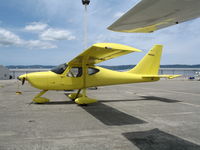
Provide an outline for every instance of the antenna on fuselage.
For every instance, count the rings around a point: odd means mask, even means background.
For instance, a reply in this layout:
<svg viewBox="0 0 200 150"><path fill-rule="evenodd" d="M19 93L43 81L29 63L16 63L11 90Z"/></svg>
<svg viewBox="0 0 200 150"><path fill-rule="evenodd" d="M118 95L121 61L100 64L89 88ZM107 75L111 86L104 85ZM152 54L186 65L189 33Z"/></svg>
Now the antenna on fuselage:
<svg viewBox="0 0 200 150"><path fill-rule="evenodd" d="M87 13L87 6L89 5L90 1L91 0L82 0L82 4L85 6L84 17L84 48L87 49L87 44L88 40L87 42L88 38L87 34L88 35L87 31L88 32L87 30L88 26L88 20L87 16L88 18Z"/></svg>

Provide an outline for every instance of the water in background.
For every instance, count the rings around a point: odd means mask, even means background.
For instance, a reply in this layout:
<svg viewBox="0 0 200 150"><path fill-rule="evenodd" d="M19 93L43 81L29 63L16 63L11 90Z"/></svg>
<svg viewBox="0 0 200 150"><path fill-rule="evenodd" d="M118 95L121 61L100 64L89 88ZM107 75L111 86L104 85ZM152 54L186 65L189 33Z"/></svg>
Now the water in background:
<svg viewBox="0 0 200 150"><path fill-rule="evenodd" d="M159 74L169 74L176 75L174 74L182 75L184 77L191 77L195 76L200 73L200 68L162 68L159 70Z"/></svg>

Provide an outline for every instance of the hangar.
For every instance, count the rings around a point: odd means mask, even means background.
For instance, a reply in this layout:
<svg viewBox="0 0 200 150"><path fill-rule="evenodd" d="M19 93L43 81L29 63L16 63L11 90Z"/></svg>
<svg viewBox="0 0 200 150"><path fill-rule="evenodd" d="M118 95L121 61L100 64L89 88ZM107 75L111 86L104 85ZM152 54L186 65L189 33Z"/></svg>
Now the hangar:
<svg viewBox="0 0 200 150"><path fill-rule="evenodd" d="M7 80L12 78L12 75L11 77L9 69L1 65L0 66L0 80Z"/></svg>

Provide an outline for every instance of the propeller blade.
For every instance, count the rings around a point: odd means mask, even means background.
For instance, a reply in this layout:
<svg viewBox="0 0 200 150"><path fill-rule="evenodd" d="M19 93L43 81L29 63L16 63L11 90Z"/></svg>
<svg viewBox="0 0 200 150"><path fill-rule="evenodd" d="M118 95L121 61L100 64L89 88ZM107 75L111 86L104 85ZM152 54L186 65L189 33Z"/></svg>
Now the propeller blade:
<svg viewBox="0 0 200 150"><path fill-rule="evenodd" d="M23 86L25 82L25 78L23 78L22 80L22 84Z"/></svg>

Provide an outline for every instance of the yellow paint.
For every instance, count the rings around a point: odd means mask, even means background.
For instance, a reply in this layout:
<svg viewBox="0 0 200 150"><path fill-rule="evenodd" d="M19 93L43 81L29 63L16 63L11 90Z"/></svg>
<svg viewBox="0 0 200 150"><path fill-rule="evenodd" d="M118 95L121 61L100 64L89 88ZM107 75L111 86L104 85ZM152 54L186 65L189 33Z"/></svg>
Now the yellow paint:
<svg viewBox="0 0 200 150"><path fill-rule="evenodd" d="M49 102L49 99L42 97L40 97L48 91L46 90L44 90L42 91L34 97L33 101L36 103L41 104Z"/></svg>
<svg viewBox="0 0 200 150"><path fill-rule="evenodd" d="M86 97L80 97L76 99L75 102L80 105L89 104L97 102L97 100Z"/></svg>
<svg viewBox="0 0 200 150"><path fill-rule="evenodd" d="M92 46L79 55L73 59L68 63L70 66L79 65L79 66L82 65L83 58L88 58L86 59L85 60L85 64L89 64L90 65L95 64L111 59L127 54L134 52L141 52L141 50L128 46L120 44L110 43L97 43Z"/></svg>
<svg viewBox="0 0 200 150"><path fill-rule="evenodd" d="M16 95L22 95L22 92L18 91L16 91Z"/></svg>
<svg viewBox="0 0 200 150"><path fill-rule="evenodd" d="M33 101L36 103L41 104L49 102L49 99L42 97L36 97L38 98L34 98Z"/></svg>
<svg viewBox="0 0 200 150"><path fill-rule="evenodd" d="M72 93L68 95L69 98L73 100L75 99L83 96L82 94L78 94L77 96L77 93Z"/></svg>
<svg viewBox="0 0 200 150"><path fill-rule="evenodd" d="M136 29L123 30L119 30L119 32L123 32L134 33L150 33L155 31L159 29L161 25L162 26L165 26L173 23L175 22L174 20L176 19L171 18L173 19L168 19L163 21L156 24L146 26L142 27L134 28ZM118 31L117 29L116 31Z"/></svg>
<svg viewBox="0 0 200 150"><path fill-rule="evenodd" d="M60 74L55 73L51 71L45 72L37 72L19 76L20 81L24 78L34 87L43 90L43 91L34 98L33 101L40 103L48 102L48 99L40 97L42 95L48 90L64 90L83 89L83 92L78 97L75 101L78 104L89 104L97 101L94 99L88 98L86 92L86 88L92 87L121 84L131 83L146 82L150 82L157 81L162 77L171 79L180 76L178 75L158 75L158 71L160 66L160 59L162 51L162 45L155 45L137 65L137 66L132 69L128 71L122 72L115 71L100 67L94 65L97 63L113 58L132 52L139 51L137 52L141 51L127 46L117 44L109 43L99 43L94 45L85 51L68 63L68 66L64 72ZM73 67L82 67L82 75L79 77L73 77L68 75ZM95 73L90 75L87 70L92 68L99 71ZM72 99L75 99L76 93L74 93L68 96Z"/></svg>
<svg viewBox="0 0 200 150"><path fill-rule="evenodd" d="M162 51L163 46L161 45L155 45L142 59L136 66L137 67L135 67L129 71L127 72L131 73L145 75L157 75L160 67L160 62Z"/></svg>
<svg viewBox="0 0 200 150"><path fill-rule="evenodd" d="M136 33L150 33L156 31L157 29L156 25L152 25L150 26L142 27L134 29L126 30L120 30L120 32Z"/></svg>

